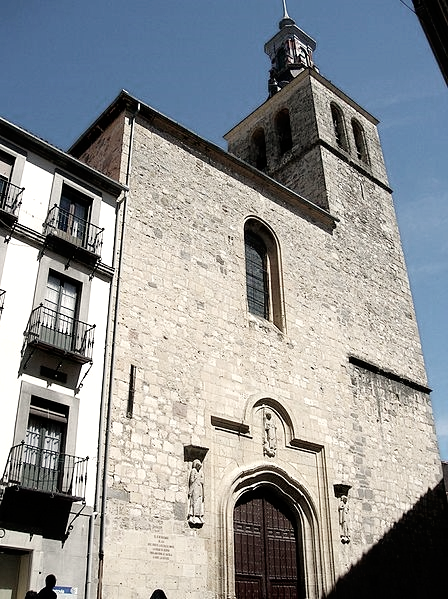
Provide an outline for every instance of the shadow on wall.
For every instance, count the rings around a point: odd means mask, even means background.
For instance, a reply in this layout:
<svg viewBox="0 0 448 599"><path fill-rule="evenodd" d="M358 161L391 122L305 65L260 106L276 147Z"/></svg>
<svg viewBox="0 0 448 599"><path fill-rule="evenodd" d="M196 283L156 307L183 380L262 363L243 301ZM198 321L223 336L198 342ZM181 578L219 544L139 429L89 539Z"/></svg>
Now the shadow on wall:
<svg viewBox="0 0 448 599"><path fill-rule="evenodd" d="M446 596L448 560L448 506L445 488L443 480L432 490L428 490L419 500L368 553L341 578L337 581L334 589L327 595L327 599L427 599Z"/></svg>

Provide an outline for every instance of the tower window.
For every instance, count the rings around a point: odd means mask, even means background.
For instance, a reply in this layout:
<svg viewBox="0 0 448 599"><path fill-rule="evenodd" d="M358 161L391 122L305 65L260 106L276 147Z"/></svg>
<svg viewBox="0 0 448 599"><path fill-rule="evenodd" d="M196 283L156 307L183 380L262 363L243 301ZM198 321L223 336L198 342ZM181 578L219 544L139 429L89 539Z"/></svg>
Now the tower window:
<svg viewBox="0 0 448 599"><path fill-rule="evenodd" d="M368 158L367 149L364 131L360 123L356 119L352 119L352 127L355 144L356 151L358 159L365 163L368 163Z"/></svg>
<svg viewBox="0 0 448 599"><path fill-rule="evenodd" d="M279 255L277 242L273 234L268 227L256 219L251 219L246 222L244 235L245 245L246 288L248 308L250 313L270 321L280 329L284 330L284 321L282 305L282 296Z"/></svg>
<svg viewBox="0 0 448 599"><path fill-rule="evenodd" d="M348 149L348 145L345 127L344 118L341 110L336 104L332 103L331 106L331 112L334 130L337 145L341 148L347 151Z"/></svg>
<svg viewBox="0 0 448 599"><path fill-rule="evenodd" d="M280 154L283 154L292 148L292 135L291 131L289 111L287 109L283 109L276 115L275 122L276 131L278 136L279 144Z"/></svg>
<svg viewBox="0 0 448 599"><path fill-rule="evenodd" d="M253 163L257 169L261 170L265 169L267 165L266 148L265 134L263 128L259 128L252 134L251 145L251 151Z"/></svg>
<svg viewBox="0 0 448 599"><path fill-rule="evenodd" d="M278 51L276 55L276 65L277 71L281 72L286 67L287 59L287 55L286 50L284 46L281 46Z"/></svg>

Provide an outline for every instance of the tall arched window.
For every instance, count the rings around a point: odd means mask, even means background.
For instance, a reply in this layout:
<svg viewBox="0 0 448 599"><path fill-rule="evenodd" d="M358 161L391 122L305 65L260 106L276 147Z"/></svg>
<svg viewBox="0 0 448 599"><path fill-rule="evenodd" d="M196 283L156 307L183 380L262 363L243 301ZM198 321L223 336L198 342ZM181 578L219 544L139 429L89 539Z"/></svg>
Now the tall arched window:
<svg viewBox="0 0 448 599"><path fill-rule="evenodd" d="M270 321L280 329L284 331L284 322L282 304L282 296L280 267L277 242L273 234L268 227L256 219L249 219L246 223L244 232L246 277L246 288L248 308L250 313Z"/></svg>
<svg viewBox="0 0 448 599"><path fill-rule="evenodd" d="M336 141L338 146L343 149L347 151L348 149L348 145L346 133L345 126L344 118L341 110L336 104L332 103L331 106L331 113Z"/></svg>
<svg viewBox="0 0 448 599"><path fill-rule="evenodd" d="M365 163L368 163L368 158L367 149L364 131L360 123L356 119L352 119L352 127L355 144L358 159Z"/></svg>
<svg viewBox="0 0 448 599"><path fill-rule="evenodd" d="M283 154L292 148L292 136L290 122L290 118L288 109L283 109L276 115L275 120L275 125L278 137L280 153Z"/></svg>
<svg viewBox="0 0 448 599"><path fill-rule="evenodd" d="M251 145L251 151L253 163L257 169L261 170L265 169L267 165L266 148L265 134L263 128L259 128L252 134Z"/></svg>
<svg viewBox="0 0 448 599"><path fill-rule="evenodd" d="M249 231L245 234L246 283L248 307L251 313L266 319L269 319L269 303L268 274L267 265L268 259L266 246L261 238Z"/></svg>

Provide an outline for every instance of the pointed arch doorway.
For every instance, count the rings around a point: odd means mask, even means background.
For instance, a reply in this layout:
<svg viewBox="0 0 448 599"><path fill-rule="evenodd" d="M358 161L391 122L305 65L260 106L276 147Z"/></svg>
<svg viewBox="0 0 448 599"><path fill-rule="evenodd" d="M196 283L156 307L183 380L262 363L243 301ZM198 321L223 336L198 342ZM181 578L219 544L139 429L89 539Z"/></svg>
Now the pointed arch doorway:
<svg viewBox="0 0 448 599"><path fill-rule="evenodd" d="M305 596L304 589L303 570L298 519L284 502L264 486L258 490L246 493L239 499L234 509L235 586L236 599L301 599Z"/></svg>

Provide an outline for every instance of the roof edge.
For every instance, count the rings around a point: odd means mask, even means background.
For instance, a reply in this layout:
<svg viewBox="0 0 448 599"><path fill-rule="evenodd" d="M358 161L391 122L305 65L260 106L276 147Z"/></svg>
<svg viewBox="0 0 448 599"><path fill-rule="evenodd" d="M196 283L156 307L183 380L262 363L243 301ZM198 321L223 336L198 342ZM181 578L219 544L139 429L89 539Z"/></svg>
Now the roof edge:
<svg viewBox="0 0 448 599"><path fill-rule="evenodd" d="M81 161L76 157L55 146L23 128L1 117L0 118L0 136L13 143L42 157L47 159L57 166L68 170L73 174L92 183L98 187L116 197L123 191L127 189L127 187L90 166Z"/></svg>
<svg viewBox="0 0 448 599"><path fill-rule="evenodd" d="M125 110L134 113L138 112L140 116L159 129L193 150L214 161L223 167L231 169L235 177L245 176L252 180L252 184L259 189L268 190L292 205L300 205L304 213L331 230L336 226L337 218L327 211L278 182L225 150L219 146L201 137L187 128L141 101L123 89L113 101L71 147L69 151L79 157L101 134L115 118Z"/></svg>

